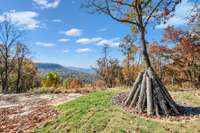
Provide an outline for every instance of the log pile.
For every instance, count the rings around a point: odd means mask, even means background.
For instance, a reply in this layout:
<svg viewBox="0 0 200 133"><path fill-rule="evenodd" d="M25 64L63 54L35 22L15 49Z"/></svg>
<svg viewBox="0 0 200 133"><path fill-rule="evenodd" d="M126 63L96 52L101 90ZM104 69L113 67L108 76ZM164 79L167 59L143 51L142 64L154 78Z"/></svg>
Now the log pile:
<svg viewBox="0 0 200 133"><path fill-rule="evenodd" d="M167 90L162 83L153 70L154 69L148 68L143 72L139 73L139 74L129 94L123 103L127 106L134 108L139 112L147 112L148 115L156 115L158 116L163 115L167 116L172 115L176 115L180 114L179 108L177 104L174 101Z"/></svg>

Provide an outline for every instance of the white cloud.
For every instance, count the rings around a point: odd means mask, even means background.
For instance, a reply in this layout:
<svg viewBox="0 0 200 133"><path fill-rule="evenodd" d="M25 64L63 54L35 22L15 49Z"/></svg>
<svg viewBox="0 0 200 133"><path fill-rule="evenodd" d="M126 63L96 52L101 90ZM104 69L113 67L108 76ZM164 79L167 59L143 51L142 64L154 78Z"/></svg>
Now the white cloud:
<svg viewBox="0 0 200 133"><path fill-rule="evenodd" d="M39 16L38 13L31 11L18 12L14 11L9 11L11 12L4 12L4 13L0 15L0 22L5 21L7 19L9 20L16 25L23 29L30 30L32 30L40 27L40 21L35 18Z"/></svg>
<svg viewBox="0 0 200 133"><path fill-rule="evenodd" d="M65 53L68 53L70 51L66 49L62 51Z"/></svg>
<svg viewBox="0 0 200 133"><path fill-rule="evenodd" d="M99 37L97 38L89 38L91 39L87 38L81 38L76 41L76 43L83 44L93 44L97 43L103 39L104 38Z"/></svg>
<svg viewBox="0 0 200 133"><path fill-rule="evenodd" d="M62 42L69 42L70 40L71 39L62 38L57 41Z"/></svg>
<svg viewBox="0 0 200 133"><path fill-rule="evenodd" d="M111 39L108 39L110 40L104 39L102 40L98 43L96 44L98 45L102 46L100 45L105 45L105 44L110 46L113 47L118 47L120 43L120 41L119 43L120 38L115 38Z"/></svg>
<svg viewBox="0 0 200 133"><path fill-rule="evenodd" d="M55 45L53 43L41 42L36 42L35 44L39 46L48 47L53 47Z"/></svg>
<svg viewBox="0 0 200 133"><path fill-rule="evenodd" d="M33 0L41 9L54 8L58 7L61 1L62 0Z"/></svg>
<svg viewBox="0 0 200 133"><path fill-rule="evenodd" d="M73 37L79 36L83 33L82 32L81 30L76 28L73 28L64 32L60 32L68 36L75 36Z"/></svg>
<svg viewBox="0 0 200 133"><path fill-rule="evenodd" d="M156 26L157 29L167 28L165 27L169 26L173 26L177 27L185 25L188 23L188 17L189 17L195 12L192 9L194 8L194 4L191 1L187 0L183 0L181 4L177 6L175 13L175 15L168 20L165 24L163 23L159 25Z"/></svg>
<svg viewBox="0 0 200 133"><path fill-rule="evenodd" d="M95 38L81 38L76 41L76 43L81 44L90 44L99 45L99 46L107 44L108 45L112 47L118 47L120 43L120 41L119 43L120 38L106 39L99 37Z"/></svg>
<svg viewBox="0 0 200 133"><path fill-rule="evenodd" d="M52 22L59 23L63 21L60 19L53 19Z"/></svg>
<svg viewBox="0 0 200 133"><path fill-rule="evenodd" d="M79 48L81 49L76 49L76 51L74 52L81 53L86 53L91 52L93 51L89 48Z"/></svg>

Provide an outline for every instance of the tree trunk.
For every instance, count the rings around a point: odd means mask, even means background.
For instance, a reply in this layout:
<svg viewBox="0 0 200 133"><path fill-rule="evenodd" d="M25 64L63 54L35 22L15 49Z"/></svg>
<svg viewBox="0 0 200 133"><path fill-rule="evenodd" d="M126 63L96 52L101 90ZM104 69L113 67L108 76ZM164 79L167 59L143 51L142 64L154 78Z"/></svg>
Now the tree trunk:
<svg viewBox="0 0 200 133"><path fill-rule="evenodd" d="M6 51L6 55L4 67L4 72L2 80L2 90L4 94L7 94L8 92L8 58L7 53Z"/></svg>
<svg viewBox="0 0 200 133"><path fill-rule="evenodd" d="M153 103L152 88L152 82L150 77L148 75L146 78L147 84L147 88L146 92L147 96L147 113L148 115L152 115L153 113Z"/></svg>
<svg viewBox="0 0 200 133"><path fill-rule="evenodd" d="M130 59L129 61L130 57L129 52L128 54L127 63L128 75L128 80L127 84L129 87L131 83L130 78L131 80L130 73Z"/></svg>
<svg viewBox="0 0 200 133"><path fill-rule="evenodd" d="M17 77L15 89L16 93L20 93L21 92L20 87L21 73L21 64L19 62L18 64Z"/></svg>
<svg viewBox="0 0 200 133"><path fill-rule="evenodd" d="M5 71L5 75L2 81L2 92L5 94L9 93L8 92L8 78L7 71Z"/></svg>
<svg viewBox="0 0 200 133"><path fill-rule="evenodd" d="M141 38L142 48L142 52L144 60L146 66L146 70L147 68L151 68L151 65L148 53L147 52L147 48L145 38L145 28L143 27L141 27Z"/></svg>

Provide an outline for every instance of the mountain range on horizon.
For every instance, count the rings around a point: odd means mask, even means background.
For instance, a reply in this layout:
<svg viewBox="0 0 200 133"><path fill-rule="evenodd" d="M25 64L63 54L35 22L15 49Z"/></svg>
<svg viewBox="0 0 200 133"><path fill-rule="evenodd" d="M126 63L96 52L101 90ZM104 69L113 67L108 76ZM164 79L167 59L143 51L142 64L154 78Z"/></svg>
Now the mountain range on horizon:
<svg viewBox="0 0 200 133"><path fill-rule="evenodd" d="M95 74L95 71L93 69L87 68L71 67L66 67L59 64L53 63L35 63L39 73L44 76L45 75L50 72L57 72L61 77L61 78L65 79L66 78L75 78L79 79L84 82L89 83L95 81L97 78Z"/></svg>

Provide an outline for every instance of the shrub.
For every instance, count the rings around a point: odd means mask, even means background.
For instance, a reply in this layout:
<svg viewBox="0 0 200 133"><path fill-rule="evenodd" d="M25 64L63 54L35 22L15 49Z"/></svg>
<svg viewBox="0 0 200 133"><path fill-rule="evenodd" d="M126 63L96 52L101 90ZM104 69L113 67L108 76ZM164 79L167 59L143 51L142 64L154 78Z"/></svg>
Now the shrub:
<svg viewBox="0 0 200 133"><path fill-rule="evenodd" d="M100 80L96 80L94 83L94 87L99 88L105 88L105 86L106 86L104 81L99 79Z"/></svg>
<svg viewBox="0 0 200 133"><path fill-rule="evenodd" d="M58 87L59 86L61 81L60 82L60 78L58 74L54 72L49 72L42 81L42 86L45 87Z"/></svg>
<svg viewBox="0 0 200 133"><path fill-rule="evenodd" d="M67 89L75 89L84 87L84 85L79 79L69 78L65 80L64 83L64 87Z"/></svg>

